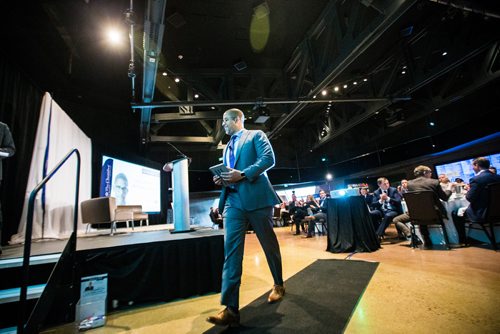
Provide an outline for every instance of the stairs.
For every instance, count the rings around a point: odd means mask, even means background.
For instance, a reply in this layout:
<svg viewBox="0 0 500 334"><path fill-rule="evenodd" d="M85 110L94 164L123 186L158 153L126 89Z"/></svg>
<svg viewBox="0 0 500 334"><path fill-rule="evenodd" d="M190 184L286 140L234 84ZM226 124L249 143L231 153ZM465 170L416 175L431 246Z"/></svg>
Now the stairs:
<svg viewBox="0 0 500 334"><path fill-rule="evenodd" d="M2 278L0 282L0 313L2 316L0 319L0 334L7 333L15 333L18 318L20 291L20 285L22 278L22 266L23 258L18 258L0 259L0 277ZM27 294L27 311L31 310L42 293L45 287L52 270L62 254L53 254L33 256L30 259L30 279Z"/></svg>

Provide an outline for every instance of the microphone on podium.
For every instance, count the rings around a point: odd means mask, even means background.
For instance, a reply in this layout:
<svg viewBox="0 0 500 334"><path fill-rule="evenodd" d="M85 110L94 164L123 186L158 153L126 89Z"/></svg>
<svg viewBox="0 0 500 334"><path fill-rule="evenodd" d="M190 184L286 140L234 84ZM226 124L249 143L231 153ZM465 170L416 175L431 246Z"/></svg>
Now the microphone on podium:
<svg viewBox="0 0 500 334"><path fill-rule="evenodd" d="M183 159L188 159L188 166L189 166L192 160L192 158L186 155L170 142L167 142L170 146L176 150ZM175 161L170 161L172 162L168 162L163 166L163 170L166 172L172 172L173 168L173 162Z"/></svg>

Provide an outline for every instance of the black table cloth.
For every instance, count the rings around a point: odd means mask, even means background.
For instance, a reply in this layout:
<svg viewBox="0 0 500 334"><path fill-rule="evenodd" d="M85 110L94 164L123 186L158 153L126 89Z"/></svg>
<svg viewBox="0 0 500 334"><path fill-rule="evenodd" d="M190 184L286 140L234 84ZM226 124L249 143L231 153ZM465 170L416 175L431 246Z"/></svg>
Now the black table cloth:
<svg viewBox="0 0 500 334"><path fill-rule="evenodd" d="M367 206L364 200L361 196L348 196L343 198L327 199L327 205L328 215L327 219L328 233L328 241L327 250L334 253L353 252L371 252L380 249L380 244L376 235Z"/></svg>

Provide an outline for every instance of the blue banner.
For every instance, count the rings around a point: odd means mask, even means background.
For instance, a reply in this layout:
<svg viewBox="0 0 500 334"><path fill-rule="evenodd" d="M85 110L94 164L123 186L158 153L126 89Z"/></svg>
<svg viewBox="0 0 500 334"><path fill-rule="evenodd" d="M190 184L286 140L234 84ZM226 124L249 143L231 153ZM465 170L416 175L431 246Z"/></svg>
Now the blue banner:
<svg viewBox="0 0 500 334"><path fill-rule="evenodd" d="M100 191L99 193L101 197L109 197L111 194L112 185L113 163L113 159L106 159L106 160L103 164L101 171L101 176Z"/></svg>

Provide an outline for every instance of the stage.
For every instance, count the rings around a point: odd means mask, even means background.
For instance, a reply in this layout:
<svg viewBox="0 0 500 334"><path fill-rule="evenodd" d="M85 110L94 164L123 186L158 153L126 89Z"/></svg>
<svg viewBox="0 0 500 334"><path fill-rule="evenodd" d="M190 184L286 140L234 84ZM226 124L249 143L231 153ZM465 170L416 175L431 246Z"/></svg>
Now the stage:
<svg viewBox="0 0 500 334"><path fill-rule="evenodd" d="M223 231L205 227L184 233L170 233L171 225L138 226L133 229L120 229L113 236L109 235L109 230L101 230L97 232L79 235L77 239L77 250L75 258L77 287L82 277L101 274L108 274L108 292L107 297L108 311L132 305L161 302L219 292L221 284L222 268L224 258L223 247L224 238ZM32 264L30 271L30 284L44 284L47 280L47 266L53 266L59 253L63 250L67 240L46 239L33 242L31 256L45 258L52 254L52 263L43 263L44 274L37 274L37 265ZM17 259L22 257L23 245L12 245L4 248L1 258L2 272L13 278L6 281L19 283L20 265L16 264ZM66 312L53 306L51 312ZM9 286L2 289L14 288L17 286Z"/></svg>

